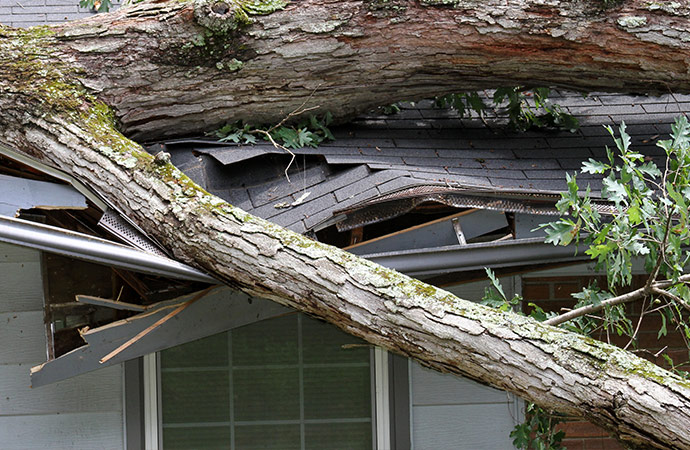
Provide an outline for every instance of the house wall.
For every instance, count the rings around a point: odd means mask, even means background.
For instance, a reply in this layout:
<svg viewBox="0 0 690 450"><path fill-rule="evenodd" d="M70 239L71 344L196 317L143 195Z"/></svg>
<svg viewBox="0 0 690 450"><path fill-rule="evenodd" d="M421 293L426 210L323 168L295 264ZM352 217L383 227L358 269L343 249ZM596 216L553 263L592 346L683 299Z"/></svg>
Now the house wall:
<svg viewBox="0 0 690 450"><path fill-rule="evenodd" d="M58 449L124 449L123 404L123 370L121 364L40 388L30 389L29 368L45 361L46 357L45 328L43 322L43 286L41 280L40 252L0 243L0 446L3 450Z"/></svg>
<svg viewBox="0 0 690 450"><path fill-rule="evenodd" d="M79 8L79 0L0 0L0 24L8 25L18 27L25 27L37 25L54 24L63 22L93 16L94 12L84 8ZM118 5L119 1L113 4Z"/></svg>
<svg viewBox="0 0 690 450"><path fill-rule="evenodd" d="M436 450L465 450L488 449L496 450L513 449L512 440L509 435L512 430L522 419L522 402L511 394L479 384L468 379L429 370L416 363L410 362L410 384L412 439L414 449L423 450L432 448ZM483 297L487 282L482 281L454 286L446 289L464 299L478 301ZM515 283L519 282L518 277L508 277L501 280L506 295L510 297L515 290Z"/></svg>

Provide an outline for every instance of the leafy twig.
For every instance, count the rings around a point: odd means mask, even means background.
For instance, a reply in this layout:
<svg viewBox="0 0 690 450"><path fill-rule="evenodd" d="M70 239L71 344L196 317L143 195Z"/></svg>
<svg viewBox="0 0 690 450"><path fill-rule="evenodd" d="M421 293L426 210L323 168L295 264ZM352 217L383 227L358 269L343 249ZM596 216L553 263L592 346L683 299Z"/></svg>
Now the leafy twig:
<svg viewBox="0 0 690 450"><path fill-rule="evenodd" d="M643 298L653 292L659 295L673 295L662 289L670 286L676 283L669 280L656 282L649 288L646 286L622 295L617 296L603 301L597 304L592 304L577 308L565 313L547 320L544 323L548 325L556 326L573 319L600 311L604 308L617 305L631 302ZM690 275L680 276L678 282L685 282L690 281ZM685 302L682 303L685 307Z"/></svg>

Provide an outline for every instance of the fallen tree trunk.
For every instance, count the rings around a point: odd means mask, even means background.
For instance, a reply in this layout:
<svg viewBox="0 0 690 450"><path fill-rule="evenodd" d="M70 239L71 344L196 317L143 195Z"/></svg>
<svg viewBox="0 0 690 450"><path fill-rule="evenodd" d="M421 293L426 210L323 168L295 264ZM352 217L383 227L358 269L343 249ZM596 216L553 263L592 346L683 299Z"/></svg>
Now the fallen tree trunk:
<svg viewBox="0 0 690 450"><path fill-rule="evenodd" d="M198 188L162 156L153 158L122 137L116 150L108 140L95 140L90 131L59 115L29 118L20 140L11 139L14 146L66 170L93 187L172 251L179 258L205 269L223 281L254 296L264 297L326 320L374 344L415 359L436 370L458 374L513 393L555 411L586 418L603 427L634 448L690 449L690 383L626 351L583 336L537 323L531 319L479 306L333 247L322 244L249 215ZM5 140L14 137L5 130Z"/></svg>
<svg viewBox="0 0 690 450"><path fill-rule="evenodd" d="M601 90L644 93L690 92L690 7L672 2L627 1L607 9L603 0L560 1L556 0L350 0L344 1L304 0L285 5L284 0L192 0L168 2L146 2L113 13L57 27L45 59L68 63L88 90L115 109L123 133L138 140L203 131L236 120L276 123L314 92L313 103L341 118L398 100L411 100L446 93L510 85L555 86L584 91ZM247 15L245 11L261 13L275 11L272 15Z"/></svg>
<svg viewBox="0 0 690 450"><path fill-rule="evenodd" d="M204 192L170 164L164 154L154 159L118 131L118 126L137 136L161 137L169 126L180 132L196 131L230 111L256 118L275 119L298 103L320 83L318 102L329 107L344 101L339 112L349 115L367 104L360 97L347 102L342 99L353 92L352 78L330 79L337 72L349 73L346 66L319 73L319 65L275 66L290 61L255 50L241 69L217 81L212 77L224 72L217 64L179 67L183 46L172 45L172 29L188 37L218 38L221 32L234 37L255 33L258 41L284 27L288 41L297 27L289 25L290 15L309 18L315 13L300 9L338 7L339 2L318 5L306 2L256 22L242 31L205 31L194 20L195 9L185 2L144 4L117 14L51 30L39 29L24 31L0 28L0 62L5 70L0 76L0 138L16 149L66 171L91 186L172 251L180 259L204 269L248 294L268 298L324 319L372 343L413 358L437 370L459 374L508 391L553 410L584 417L605 428L632 447L690 449L690 383L620 349L521 317L476 305L332 247L320 244L254 217ZM436 71L456 67L454 75L475 71L480 51L452 63L445 52L436 62L416 62L416 69L407 73L388 59L401 78L389 78L390 85L410 95L427 95L441 77ZM629 80L630 86L659 88L667 83L688 92L684 56L666 67L650 58L651 72L646 75L647 62L617 79ZM282 53L314 62L313 56L350 51L361 36L323 40L318 32L313 42L296 39L316 32L312 29L281 48ZM462 10L429 8L406 3L405 15L416 9L425 17L447 18L455 27ZM575 73L564 64L552 74L557 84L576 84ZM604 66L593 62L594 69L582 76L584 88L602 75ZM382 19L367 9L357 23L389 24L391 17ZM499 48L496 67L516 67L519 57L507 58ZM353 33L350 21L333 25L323 21L314 24L334 30ZM501 71L492 81L523 82L527 78ZM107 69L103 62L119 51L125 55L122 65ZM467 88L487 85L477 76L466 81ZM388 84L370 74L374 78L364 81L376 89ZM543 66L546 50L538 45L533 52L541 55L536 67ZM195 7L211 15L213 6L199 2ZM507 25L498 24L498 34L508 40ZM215 3L218 12L222 24L229 13ZM420 36L407 44L401 38L397 45L421 45ZM457 1L457 7L474 8L475 2ZM442 85L456 90L462 83L454 80ZM232 54L249 49L241 40ZM392 87L379 97L394 100ZM325 16L320 11L316 16L342 22L337 15ZM669 17L679 23L687 20L687 14ZM545 12L535 0L536 16ZM338 42L337 47L322 47L330 40ZM492 3L499 13L504 1ZM403 23L414 29L414 17ZM653 81L631 81L648 75ZM261 71L254 61L268 65ZM508 1L510 8L523 3ZM137 37L123 46L130 35ZM371 7L357 2L356 8Z"/></svg>

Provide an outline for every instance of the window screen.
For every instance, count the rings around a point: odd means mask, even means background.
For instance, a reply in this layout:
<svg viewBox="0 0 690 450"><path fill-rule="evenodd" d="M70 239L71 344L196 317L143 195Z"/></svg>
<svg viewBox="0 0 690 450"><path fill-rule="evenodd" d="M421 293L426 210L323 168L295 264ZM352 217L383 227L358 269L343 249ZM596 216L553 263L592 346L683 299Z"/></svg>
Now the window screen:
<svg viewBox="0 0 690 450"><path fill-rule="evenodd" d="M372 449L372 413L370 349L364 342L345 333L332 326L299 314L293 314L267 320L166 350L161 353L162 423L163 449L274 449L287 450Z"/></svg>

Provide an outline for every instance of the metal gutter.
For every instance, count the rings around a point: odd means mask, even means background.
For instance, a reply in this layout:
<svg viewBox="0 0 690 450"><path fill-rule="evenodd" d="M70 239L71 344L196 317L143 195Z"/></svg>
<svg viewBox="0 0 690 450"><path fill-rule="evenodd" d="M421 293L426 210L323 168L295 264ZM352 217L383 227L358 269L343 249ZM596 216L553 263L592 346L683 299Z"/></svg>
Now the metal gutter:
<svg viewBox="0 0 690 450"><path fill-rule="evenodd" d="M198 281L215 284L219 283L216 279L192 267L171 259L155 255L103 239L59 228L0 215L0 242L4 242L67 256L87 261L139 272L183 280Z"/></svg>
<svg viewBox="0 0 690 450"><path fill-rule="evenodd" d="M576 253L575 248L545 244L542 237L536 237L488 243L481 243L361 255L359 256L411 276L418 277L481 269L485 267L496 268L525 265L554 263L589 259L583 248ZM107 240L59 228L0 215L0 241L93 262L139 272L179 279L219 284L216 279L192 267L171 259L155 255Z"/></svg>
<svg viewBox="0 0 690 450"><path fill-rule="evenodd" d="M140 238L135 239L134 245L147 251L152 251L157 252L154 247L158 248L161 257L165 254L161 245L149 236L136 224L131 220L117 208L97 193L87 187L75 178L66 173L20 153L12 149L0 140L0 154L8 158L24 164L52 177L65 182L69 184L80 193L93 203L104 215L111 222L116 218L113 216L119 216L118 221L117 228L122 228L127 223L133 234L141 234ZM127 229L124 233L119 233L117 229L109 228L106 223L100 222L98 224L118 236L122 237L126 242L128 241L125 237L129 234ZM107 213L112 210L112 214Z"/></svg>
<svg viewBox="0 0 690 450"><path fill-rule="evenodd" d="M365 258L382 265L414 277L420 277L487 268L496 268L575 261L582 260L590 260L589 256L584 254L585 247L577 248L570 246L564 247L544 243L544 237L536 237L485 243L481 243L402 251L360 255Z"/></svg>

